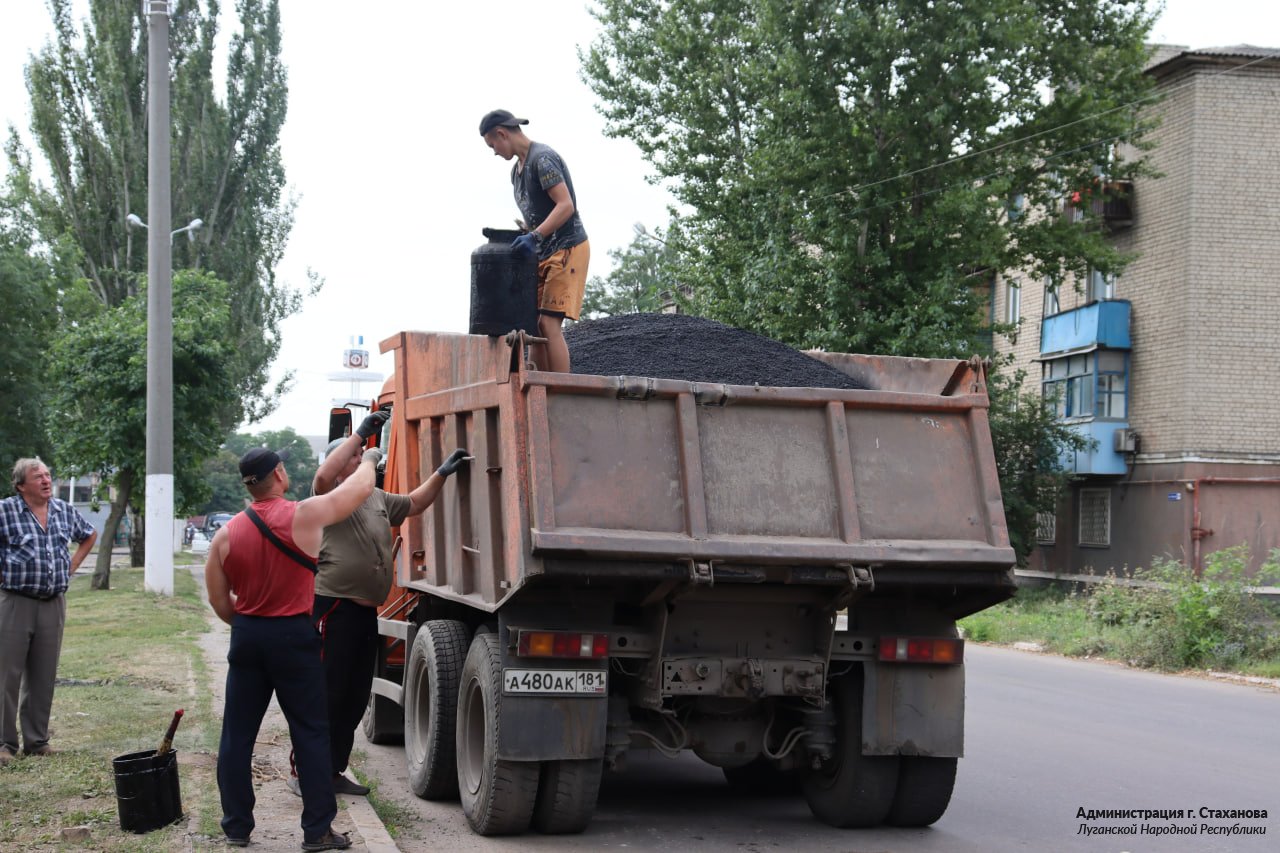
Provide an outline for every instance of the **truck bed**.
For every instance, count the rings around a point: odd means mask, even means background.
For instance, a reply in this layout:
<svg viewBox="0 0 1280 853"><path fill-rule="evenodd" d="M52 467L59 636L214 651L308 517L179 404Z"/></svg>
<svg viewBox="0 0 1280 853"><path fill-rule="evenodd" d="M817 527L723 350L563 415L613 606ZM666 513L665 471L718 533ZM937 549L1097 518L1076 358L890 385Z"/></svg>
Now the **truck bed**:
<svg viewBox="0 0 1280 853"><path fill-rule="evenodd" d="M878 578L920 573L961 579L1007 573L1015 558L1008 542L988 425L984 370L979 362L813 354L869 386L870 391L723 385L631 376L609 377L529 371L518 340L442 333L404 332L382 342L382 351L395 351L396 442L394 479L401 493L415 488L455 445L468 447L475 456L423 516L405 522L397 583L491 611L532 580L551 573L605 581L619 576L687 571L711 581L845 577L854 567L874 567Z"/></svg>

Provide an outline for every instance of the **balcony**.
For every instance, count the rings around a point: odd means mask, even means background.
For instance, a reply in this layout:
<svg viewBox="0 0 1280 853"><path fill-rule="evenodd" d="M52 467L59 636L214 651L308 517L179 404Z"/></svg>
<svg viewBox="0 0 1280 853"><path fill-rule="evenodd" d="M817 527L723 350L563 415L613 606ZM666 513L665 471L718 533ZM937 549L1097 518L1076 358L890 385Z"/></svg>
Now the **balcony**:
<svg viewBox="0 0 1280 853"><path fill-rule="evenodd" d="M1100 301L1044 318L1041 327L1040 356L1069 352L1095 346L1117 350L1130 350L1131 346L1129 333L1131 305L1127 300Z"/></svg>
<svg viewBox="0 0 1280 853"><path fill-rule="evenodd" d="M1082 190L1070 193L1064 201L1063 214L1068 221L1078 221L1084 209L1089 210L1093 217L1101 220L1109 230L1118 230L1130 227L1133 222L1133 181L1112 181L1093 184Z"/></svg>
<svg viewBox="0 0 1280 853"><path fill-rule="evenodd" d="M1124 475L1127 471L1128 457L1125 453L1116 450L1115 432L1122 430L1128 431L1128 422L1089 420L1070 424L1070 429L1092 441L1092 446L1080 451L1064 453L1060 460L1064 469L1079 475L1106 476Z"/></svg>

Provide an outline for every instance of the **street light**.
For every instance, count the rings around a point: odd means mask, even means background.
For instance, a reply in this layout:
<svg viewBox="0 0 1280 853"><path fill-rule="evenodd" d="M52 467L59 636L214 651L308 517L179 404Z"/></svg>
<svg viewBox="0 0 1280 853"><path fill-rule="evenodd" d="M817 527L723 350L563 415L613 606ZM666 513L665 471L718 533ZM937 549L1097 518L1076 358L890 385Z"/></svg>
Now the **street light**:
<svg viewBox="0 0 1280 853"><path fill-rule="evenodd" d="M196 231L203 227L204 223L201 219L195 217L187 226L170 232L170 245L172 245L173 237L180 233L187 232L189 240L194 241ZM126 223L132 227L137 227L149 230L147 225L137 214L129 213L126 218Z"/></svg>

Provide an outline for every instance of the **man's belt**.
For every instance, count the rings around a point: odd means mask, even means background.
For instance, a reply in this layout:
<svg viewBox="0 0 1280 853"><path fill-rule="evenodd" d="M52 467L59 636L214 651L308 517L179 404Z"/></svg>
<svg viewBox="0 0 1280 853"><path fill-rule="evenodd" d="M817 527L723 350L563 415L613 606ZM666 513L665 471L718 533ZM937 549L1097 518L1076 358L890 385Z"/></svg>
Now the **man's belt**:
<svg viewBox="0 0 1280 853"><path fill-rule="evenodd" d="M48 601L57 597L61 593L54 593L46 595L38 594L21 590L11 589L1 589L5 593L39 601Z"/></svg>

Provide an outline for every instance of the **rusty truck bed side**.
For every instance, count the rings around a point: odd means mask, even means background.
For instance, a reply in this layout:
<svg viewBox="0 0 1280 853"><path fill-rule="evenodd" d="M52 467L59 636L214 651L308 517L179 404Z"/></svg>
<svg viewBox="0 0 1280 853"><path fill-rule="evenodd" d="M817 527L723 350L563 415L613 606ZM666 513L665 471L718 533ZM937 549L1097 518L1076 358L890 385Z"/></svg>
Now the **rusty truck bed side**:
<svg viewBox="0 0 1280 853"><path fill-rule="evenodd" d="M1006 531L989 432L983 370L976 362L814 354L868 384L873 390L732 386L638 377L609 377L529 371L516 348L500 338L406 331L384 341L381 350L395 352L397 454L393 476L401 492L415 488L454 446L467 446L476 459L455 477L427 513L406 523L397 580L403 586L493 610L530 579L566 562L606 579L612 567L636 564L685 564L697 566L842 568L873 565L881 572L925 566L932 571L1005 570L1015 562Z"/></svg>

